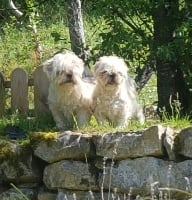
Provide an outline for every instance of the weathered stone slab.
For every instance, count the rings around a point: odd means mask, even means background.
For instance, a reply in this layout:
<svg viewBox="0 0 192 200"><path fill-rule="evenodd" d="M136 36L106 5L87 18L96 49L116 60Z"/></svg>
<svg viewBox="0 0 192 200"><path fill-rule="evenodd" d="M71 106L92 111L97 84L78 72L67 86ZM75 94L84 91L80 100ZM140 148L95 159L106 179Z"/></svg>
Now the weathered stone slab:
<svg viewBox="0 0 192 200"><path fill-rule="evenodd" d="M106 174L103 176L102 173L99 179L100 188L103 184L104 189L109 189L109 182L112 191L116 187L117 191L126 192L131 188L138 194L149 194L151 190L151 185L158 182L158 187L164 187L175 188L185 190L187 185L186 178L191 181L192 179L192 160L188 160L178 163L171 161L164 161L160 159L152 157L145 157L141 158L133 159L134 160L129 159L121 161L115 166L111 168L111 166L106 166Z"/></svg>
<svg viewBox="0 0 192 200"><path fill-rule="evenodd" d="M0 140L0 183L3 182L11 182L32 183L36 183L40 182L42 177L42 173L41 168L39 164L39 161L37 161L37 158L34 158L31 148L28 146L22 146L13 141L10 141Z"/></svg>
<svg viewBox="0 0 192 200"><path fill-rule="evenodd" d="M33 148L34 149L34 153L36 156L49 163L51 163L66 159L84 159L93 155L94 152L90 140L90 136L89 136L85 134L78 133L74 133L70 131L66 131L58 135L58 137L54 139L50 140L41 140L38 142L36 144Z"/></svg>
<svg viewBox="0 0 192 200"><path fill-rule="evenodd" d="M177 137L178 137L177 149L177 153L180 155L187 157L192 158L192 127L190 127L185 129L184 129L179 133Z"/></svg>
<svg viewBox="0 0 192 200"><path fill-rule="evenodd" d="M96 155L101 156L113 159L119 160L129 158L133 158L145 156L163 156L163 145L162 138L165 133L165 128L159 125L158 125L141 132L125 133L115 133L107 134L103 136L94 136L93 140L96 146Z"/></svg>
<svg viewBox="0 0 192 200"><path fill-rule="evenodd" d="M56 189L58 188L69 189L76 190L74 189L83 190L95 189L97 188L95 175L90 172L91 170L89 164L81 162L82 161L70 161L64 160L66 161L62 161L48 165L45 169L44 172L43 180L48 189Z"/></svg>

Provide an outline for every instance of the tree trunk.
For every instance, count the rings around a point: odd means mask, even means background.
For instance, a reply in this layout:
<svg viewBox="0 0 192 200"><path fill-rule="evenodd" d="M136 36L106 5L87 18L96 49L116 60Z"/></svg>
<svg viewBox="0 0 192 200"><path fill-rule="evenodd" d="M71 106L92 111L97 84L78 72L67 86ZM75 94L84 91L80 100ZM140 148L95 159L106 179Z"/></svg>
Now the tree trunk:
<svg viewBox="0 0 192 200"><path fill-rule="evenodd" d="M85 48L85 39L84 32L82 15L81 10L81 1L79 0L67 0L67 14L69 30L71 44L71 48L74 53L75 53L84 60L86 64L85 69L84 75L86 76L90 76L91 74L90 70L89 70L87 65L88 55Z"/></svg>
<svg viewBox="0 0 192 200"><path fill-rule="evenodd" d="M164 110L171 116L176 109L178 109L182 112L179 114L185 113L188 107L188 98L189 92L187 88L182 70L179 65L176 58L174 60L166 59L166 55L162 56L157 54L156 57L157 82L158 104L159 111ZM155 43L154 49L156 53L160 47L166 46L174 40L173 36L175 31L178 19L175 18L177 12L178 17L179 7L178 2L174 0L169 0L162 2L155 0L157 6L155 10L153 15L154 25L154 45Z"/></svg>
<svg viewBox="0 0 192 200"><path fill-rule="evenodd" d="M157 83L158 101L158 105L159 111L165 110L170 116L174 114L178 114L180 113L174 113L178 111L182 112L180 114L186 114L189 105L189 101L188 96L189 96L189 92L185 83L183 73L181 69L177 66L177 63L171 62L166 62L161 60L157 60Z"/></svg>
<svg viewBox="0 0 192 200"><path fill-rule="evenodd" d="M81 4L80 0L67 0L67 9L68 9L67 13L69 30L70 37L71 43L71 47L72 49L77 55L81 55L83 52L84 47L85 43L84 31L83 26L82 16L81 9Z"/></svg>

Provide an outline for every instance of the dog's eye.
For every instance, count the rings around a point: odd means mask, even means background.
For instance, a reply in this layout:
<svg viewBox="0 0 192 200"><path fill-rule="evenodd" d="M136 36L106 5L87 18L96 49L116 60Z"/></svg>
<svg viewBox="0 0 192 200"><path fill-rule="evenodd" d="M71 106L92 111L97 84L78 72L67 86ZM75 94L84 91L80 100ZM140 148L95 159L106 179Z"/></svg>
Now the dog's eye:
<svg viewBox="0 0 192 200"><path fill-rule="evenodd" d="M58 76L64 74L64 71L56 71L56 75Z"/></svg>
<svg viewBox="0 0 192 200"><path fill-rule="evenodd" d="M108 73L107 72L107 71L103 71L102 74Z"/></svg>

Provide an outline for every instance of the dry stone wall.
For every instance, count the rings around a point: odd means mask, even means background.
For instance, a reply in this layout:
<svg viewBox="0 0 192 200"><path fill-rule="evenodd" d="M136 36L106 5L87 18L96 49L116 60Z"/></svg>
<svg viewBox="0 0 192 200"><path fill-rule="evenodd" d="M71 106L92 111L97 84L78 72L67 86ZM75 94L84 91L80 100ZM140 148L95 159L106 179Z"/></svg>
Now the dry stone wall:
<svg viewBox="0 0 192 200"><path fill-rule="evenodd" d="M171 195L171 199L190 199L192 193L190 185L192 182L192 127L183 129L177 132L171 128L158 125L142 131L134 132L119 132L100 135L100 134L89 135L68 131L60 133L55 133L54 137L47 137L46 133L31 133L29 142L25 144L21 144L16 141L12 141L0 140L0 200L18 200L23 199L23 194L30 200L76 200L94 199L96 200L113 199L139 199L139 197L151 196L151 199L157 197L162 199L166 199L166 195ZM172 187L171 191L167 190Z"/></svg>

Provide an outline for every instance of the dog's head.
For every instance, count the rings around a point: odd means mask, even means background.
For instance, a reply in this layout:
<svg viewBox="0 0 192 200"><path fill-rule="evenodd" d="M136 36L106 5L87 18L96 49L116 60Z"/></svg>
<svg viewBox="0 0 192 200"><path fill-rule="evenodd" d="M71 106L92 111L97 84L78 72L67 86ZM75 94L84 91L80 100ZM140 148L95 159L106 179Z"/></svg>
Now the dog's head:
<svg viewBox="0 0 192 200"><path fill-rule="evenodd" d="M59 53L55 55L54 56L43 63L43 69L47 76L50 82L53 82L58 85L67 84L76 84L82 77L82 76L84 69L84 64L82 60L77 56L73 53L68 51L64 53Z"/></svg>
<svg viewBox="0 0 192 200"><path fill-rule="evenodd" d="M113 87L122 84L122 82L126 80L127 78L127 66L123 60L123 59L120 58L116 56L102 56L96 63L94 67L95 75L96 78L99 84L103 85L105 87Z"/></svg>

